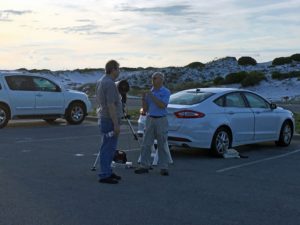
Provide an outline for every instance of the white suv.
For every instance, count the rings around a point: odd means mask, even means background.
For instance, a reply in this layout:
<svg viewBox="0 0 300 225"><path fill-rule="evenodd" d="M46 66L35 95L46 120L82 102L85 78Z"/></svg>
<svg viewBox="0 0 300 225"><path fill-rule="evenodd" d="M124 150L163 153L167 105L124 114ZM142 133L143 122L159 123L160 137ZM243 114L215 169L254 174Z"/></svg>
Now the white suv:
<svg viewBox="0 0 300 225"><path fill-rule="evenodd" d="M58 118L62 117L66 119L69 124L80 124L84 119L87 113L91 111L91 103L85 93L72 90L68 90L61 86L56 82L47 77L42 75L18 73L0 73L0 128L5 127L10 119L19 118L40 118L50 123Z"/></svg>

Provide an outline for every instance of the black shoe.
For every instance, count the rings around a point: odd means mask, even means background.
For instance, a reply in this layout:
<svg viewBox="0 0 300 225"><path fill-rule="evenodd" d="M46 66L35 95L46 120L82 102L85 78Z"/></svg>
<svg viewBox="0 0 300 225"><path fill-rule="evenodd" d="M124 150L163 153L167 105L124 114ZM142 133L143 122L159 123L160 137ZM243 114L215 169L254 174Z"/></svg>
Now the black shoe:
<svg viewBox="0 0 300 225"><path fill-rule="evenodd" d="M114 173L112 173L110 177L111 178L112 178L119 181L120 179L121 181L121 176L119 176Z"/></svg>
<svg viewBox="0 0 300 225"><path fill-rule="evenodd" d="M145 168L139 168L134 171L136 174L141 174L150 172L149 171L149 170Z"/></svg>
<svg viewBox="0 0 300 225"><path fill-rule="evenodd" d="M99 179L99 182L102 183L112 184L116 184L119 182L117 180L110 177L106 177L108 178L103 178Z"/></svg>
<svg viewBox="0 0 300 225"><path fill-rule="evenodd" d="M169 176L169 173L167 169L161 169L160 172L161 175L164 176Z"/></svg>

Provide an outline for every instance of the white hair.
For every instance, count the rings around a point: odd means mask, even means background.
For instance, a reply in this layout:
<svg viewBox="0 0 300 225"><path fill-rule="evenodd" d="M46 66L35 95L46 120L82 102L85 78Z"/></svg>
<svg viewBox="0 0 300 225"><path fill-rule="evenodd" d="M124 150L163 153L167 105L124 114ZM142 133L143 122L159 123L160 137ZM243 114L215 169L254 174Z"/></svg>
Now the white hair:
<svg viewBox="0 0 300 225"><path fill-rule="evenodd" d="M154 74L153 72L152 78L155 77L159 76L162 80L164 80L164 76L165 77L163 73L161 72L155 72Z"/></svg>

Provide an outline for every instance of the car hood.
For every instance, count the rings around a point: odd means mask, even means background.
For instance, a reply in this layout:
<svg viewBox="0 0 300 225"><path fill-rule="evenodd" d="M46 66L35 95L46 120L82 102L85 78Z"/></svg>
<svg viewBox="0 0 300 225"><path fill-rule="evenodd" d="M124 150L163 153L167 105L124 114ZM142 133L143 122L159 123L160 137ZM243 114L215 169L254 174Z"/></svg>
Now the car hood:
<svg viewBox="0 0 300 225"><path fill-rule="evenodd" d="M68 89L65 91L72 93L74 93L86 95L85 93L80 91L69 89Z"/></svg>

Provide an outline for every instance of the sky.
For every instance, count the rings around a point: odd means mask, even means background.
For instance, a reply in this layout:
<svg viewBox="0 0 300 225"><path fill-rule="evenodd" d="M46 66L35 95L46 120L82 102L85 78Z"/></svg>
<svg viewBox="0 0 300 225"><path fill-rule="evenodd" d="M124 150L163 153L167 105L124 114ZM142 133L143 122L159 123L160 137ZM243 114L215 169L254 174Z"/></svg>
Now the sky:
<svg viewBox="0 0 300 225"><path fill-rule="evenodd" d="M238 58L242 56L251 56L259 62L271 61L275 58L300 53L300 0L170 0L27 0L0 0L0 70L11 70L20 68L35 69L66 70L90 68L103 68L108 60L115 59L120 62L121 67L149 67L184 66L194 61L206 63L219 58L230 56Z"/></svg>

